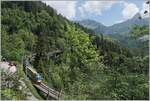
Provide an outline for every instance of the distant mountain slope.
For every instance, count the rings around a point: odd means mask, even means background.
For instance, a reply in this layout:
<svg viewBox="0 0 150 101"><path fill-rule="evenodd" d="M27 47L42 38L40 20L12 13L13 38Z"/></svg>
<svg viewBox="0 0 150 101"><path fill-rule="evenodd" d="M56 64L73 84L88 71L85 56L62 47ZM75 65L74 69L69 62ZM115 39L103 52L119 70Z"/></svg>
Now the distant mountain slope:
<svg viewBox="0 0 150 101"><path fill-rule="evenodd" d="M92 20L87 20L79 21L78 23L84 26L85 27L89 28L93 30L97 33L100 34L98 33L111 34L126 33L128 32L131 26L136 25L147 25L149 24L148 19L149 18L139 19L140 14L138 12L134 17L125 21L121 23L115 24L111 26L109 26L107 27L100 23Z"/></svg>
<svg viewBox="0 0 150 101"><path fill-rule="evenodd" d="M60 14L57 14L57 11L49 6L48 6L40 1L2 1L1 28L2 44L2 56L15 63L17 67L17 70L19 70L17 78L24 78L24 72L26 72L22 70L22 65L21 61L23 57L24 58L34 61L30 61L33 66L36 70L42 77L42 81L57 91L61 91L63 95L60 99L65 100L75 99L78 100L106 100L111 99L116 100L120 100L124 99L129 100L136 100L140 99L147 100L149 99L149 85L148 81L149 65L149 59L148 52L142 51L139 48L133 51L129 48L125 47L115 40L102 34L98 35L93 34L93 31L82 26L74 23L68 20ZM13 88L9 87L9 92L5 92L8 91L8 86L2 86L2 94L3 96L2 100L26 100L24 91L19 89L18 82L16 82ZM49 98L44 96L37 88L37 90L29 79L27 83L27 87L30 88L31 92L40 100ZM148 33L149 30L141 29L137 27L138 29L134 31L135 33L140 32ZM93 28L98 28L97 23L95 23ZM115 34L113 35L118 37L120 34ZM12 97L11 93L17 95ZM4 79L3 85L7 82ZM146 53L146 57L142 58ZM128 42L128 41L125 37L125 41ZM145 46L149 46L146 43ZM31 57L34 55L34 59ZM35 76L30 76L33 78ZM17 80L13 78L12 80Z"/></svg>
<svg viewBox="0 0 150 101"><path fill-rule="evenodd" d="M86 20L78 21L78 23L85 27L93 30L97 33L104 33L106 29L106 28L107 27L102 24L93 20L88 19Z"/></svg>

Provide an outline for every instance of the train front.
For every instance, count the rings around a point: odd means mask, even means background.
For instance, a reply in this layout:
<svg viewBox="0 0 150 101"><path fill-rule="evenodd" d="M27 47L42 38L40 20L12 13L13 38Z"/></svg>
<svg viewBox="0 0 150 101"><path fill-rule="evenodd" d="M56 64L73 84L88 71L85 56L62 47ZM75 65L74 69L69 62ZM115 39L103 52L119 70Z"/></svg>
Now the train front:
<svg viewBox="0 0 150 101"><path fill-rule="evenodd" d="M36 82L39 84L41 83L41 79L42 79L40 75L40 74L37 73L35 77Z"/></svg>

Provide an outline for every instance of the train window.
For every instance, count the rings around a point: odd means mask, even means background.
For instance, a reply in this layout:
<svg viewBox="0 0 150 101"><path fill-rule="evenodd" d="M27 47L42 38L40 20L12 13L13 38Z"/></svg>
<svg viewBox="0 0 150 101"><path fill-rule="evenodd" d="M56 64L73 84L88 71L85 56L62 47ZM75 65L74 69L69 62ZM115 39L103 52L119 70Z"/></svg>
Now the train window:
<svg viewBox="0 0 150 101"><path fill-rule="evenodd" d="M36 80L41 80L42 79L40 75L38 73L36 76Z"/></svg>

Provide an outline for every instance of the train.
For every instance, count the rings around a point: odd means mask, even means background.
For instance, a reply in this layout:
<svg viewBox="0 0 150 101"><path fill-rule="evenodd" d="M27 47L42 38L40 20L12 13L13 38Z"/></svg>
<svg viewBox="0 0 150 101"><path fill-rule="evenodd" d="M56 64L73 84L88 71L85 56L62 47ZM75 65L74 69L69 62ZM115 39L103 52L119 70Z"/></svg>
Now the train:
<svg viewBox="0 0 150 101"><path fill-rule="evenodd" d="M36 71L33 67L29 66L27 68L26 66L25 72L28 77L36 83L39 84L41 84L42 78L40 74L36 72Z"/></svg>

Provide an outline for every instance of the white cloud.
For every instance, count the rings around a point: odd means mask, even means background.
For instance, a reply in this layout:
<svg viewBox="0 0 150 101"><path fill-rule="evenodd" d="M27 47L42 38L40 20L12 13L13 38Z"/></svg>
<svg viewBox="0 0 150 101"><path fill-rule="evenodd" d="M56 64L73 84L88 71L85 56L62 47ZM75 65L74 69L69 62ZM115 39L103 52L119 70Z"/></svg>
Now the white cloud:
<svg viewBox="0 0 150 101"><path fill-rule="evenodd" d="M124 19L128 19L132 18L135 14L139 12L139 8L134 4L133 3L123 2L123 6L124 6L122 13Z"/></svg>
<svg viewBox="0 0 150 101"><path fill-rule="evenodd" d="M123 20L123 21L131 18L138 12L141 12L141 14L146 10L144 9L148 10L148 4L147 6L144 2L143 7L142 11L141 9L140 11L139 9L134 3L123 1L116 1L118 0L114 1L87 1L83 2L79 7L78 5L78 9L77 8L76 10L77 2L79 1L69 1L65 0L67 1L41 1L43 2L57 10L57 12L61 14L69 19L73 19L77 16L76 15L77 10L79 10L79 11L81 15L79 16L84 18L87 17L87 13L88 14L92 15L90 14L98 15L98 16L102 15L103 12L108 10L111 9L112 6L116 4L120 4L123 8L122 12L119 12L122 14Z"/></svg>
<svg viewBox="0 0 150 101"><path fill-rule="evenodd" d="M137 13L139 12L139 8L133 3L131 3L124 1L119 1L115 0L117 1L87 1L84 3L79 7L78 8L81 14L81 17L85 17L87 14L87 13L89 14L102 15L103 12L107 10L111 9L111 7L115 4L120 4L123 8L122 12L121 12L123 17L123 21L131 18ZM143 8L145 8L145 5L143 5Z"/></svg>
<svg viewBox="0 0 150 101"><path fill-rule="evenodd" d="M111 8L113 4L119 3L121 1L86 1L85 3L81 5L78 9L80 10L80 12L82 15L83 16L87 13L99 15L101 15L103 11L105 11Z"/></svg>
<svg viewBox="0 0 150 101"><path fill-rule="evenodd" d="M75 9L76 5L76 1L42 1L45 3L48 5L49 5L55 9L58 10L56 11L69 19L73 19L75 17L76 13L76 7Z"/></svg>

